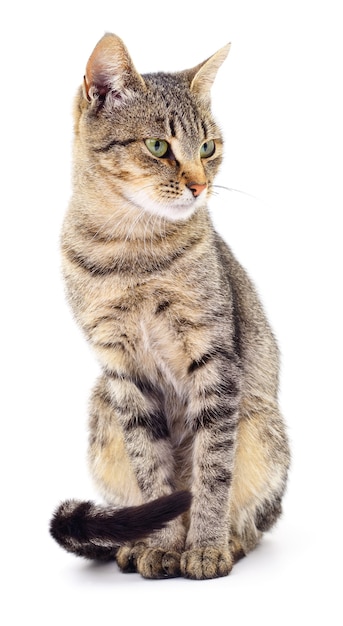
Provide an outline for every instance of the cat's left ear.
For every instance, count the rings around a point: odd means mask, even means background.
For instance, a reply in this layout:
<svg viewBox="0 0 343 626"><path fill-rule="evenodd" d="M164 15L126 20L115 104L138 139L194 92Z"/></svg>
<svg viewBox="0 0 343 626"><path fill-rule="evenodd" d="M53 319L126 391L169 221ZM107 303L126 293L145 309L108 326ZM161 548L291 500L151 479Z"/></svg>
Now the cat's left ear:
<svg viewBox="0 0 343 626"><path fill-rule="evenodd" d="M83 90L85 98L90 102L95 101L104 101L108 95L112 96L112 101L118 104L129 97L133 91L146 88L144 81L140 74L136 70L130 56L122 40L117 36L108 32L98 43L92 53L87 64L85 73Z"/></svg>
<svg viewBox="0 0 343 626"><path fill-rule="evenodd" d="M232 45L229 43L209 58L189 72L191 80L190 89L192 92L198 95L203 99L210 99L210 90L217 74L218 70L226 58Z"/></svg>

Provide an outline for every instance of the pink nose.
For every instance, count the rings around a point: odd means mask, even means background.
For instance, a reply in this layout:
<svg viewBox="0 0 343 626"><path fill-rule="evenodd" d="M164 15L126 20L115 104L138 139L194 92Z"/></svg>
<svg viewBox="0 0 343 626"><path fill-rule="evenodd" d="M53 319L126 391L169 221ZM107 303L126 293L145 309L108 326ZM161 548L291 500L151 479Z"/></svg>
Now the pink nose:
<svg viewBox="0 0 343 626"><path fill-rule="evenodd" d="M200 183L192 182L187 184L187 187L191 190L194 197L198 197L207 186L207 183Z"/></svg>

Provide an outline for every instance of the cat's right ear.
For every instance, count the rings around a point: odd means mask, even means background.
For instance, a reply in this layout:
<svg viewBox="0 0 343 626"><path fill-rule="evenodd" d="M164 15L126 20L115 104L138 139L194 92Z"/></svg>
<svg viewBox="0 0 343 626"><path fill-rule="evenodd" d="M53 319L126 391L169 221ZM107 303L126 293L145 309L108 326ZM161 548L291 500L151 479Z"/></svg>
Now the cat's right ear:
<svg viewBox="0 0 343 626"><path fill-rule="evenodd" d="M85 98L90 102L104 102L108 96L111 100L111 104L119 104L124 101L135 91L145 89L145 84L143 79L135 68L128 52L124 44L120 38L113 34L107 33L98 43L90 57L86 67L86 72L84 77L83 92Z"/></svg>

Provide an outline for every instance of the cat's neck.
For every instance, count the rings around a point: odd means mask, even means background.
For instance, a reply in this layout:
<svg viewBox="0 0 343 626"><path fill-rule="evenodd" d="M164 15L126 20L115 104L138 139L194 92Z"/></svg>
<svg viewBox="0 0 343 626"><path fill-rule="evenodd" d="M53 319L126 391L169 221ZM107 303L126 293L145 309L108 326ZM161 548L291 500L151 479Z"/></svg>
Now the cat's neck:
<svg viewBox="0 0 343 626"><path fill-rule="evenodd" d="M95 203L88 193L85 199L79 194L72 199L64 226L64 247L73 256L104 273L117 267L120 274L129 276L141 274L145 276L168 268L190 248L202 247L208 244L213 230L210 225L210 218L206 208L199 209L187 220L173 222L155 215L146 210L139 209L123 199L114 198L111 205L102 200Z"/></svg>

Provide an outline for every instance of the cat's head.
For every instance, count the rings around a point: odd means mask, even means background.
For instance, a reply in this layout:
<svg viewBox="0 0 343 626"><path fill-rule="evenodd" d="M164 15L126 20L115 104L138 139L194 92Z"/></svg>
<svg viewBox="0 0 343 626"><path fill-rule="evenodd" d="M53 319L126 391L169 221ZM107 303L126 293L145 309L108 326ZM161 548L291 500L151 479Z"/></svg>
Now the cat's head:
<svg viewBox="0 0 343 626"><path fill-rule="evenodd" d="M229 44L194 69L172 74L162 73L140 75L136 70L123 42L115 35L107 34L99 41L88 62L83 86L78 95L75 115L76 119L75 130L78 144L77 159L85 164L93 185L104 183L129 201L132 206L174 221L187 219L197 209L205 205L206 198L222 158L222 142L220 130L213 119L210 108L210 90L218 69L228 54Z"/></svg>

